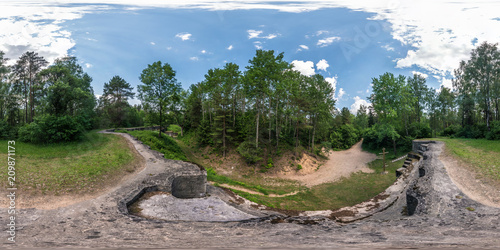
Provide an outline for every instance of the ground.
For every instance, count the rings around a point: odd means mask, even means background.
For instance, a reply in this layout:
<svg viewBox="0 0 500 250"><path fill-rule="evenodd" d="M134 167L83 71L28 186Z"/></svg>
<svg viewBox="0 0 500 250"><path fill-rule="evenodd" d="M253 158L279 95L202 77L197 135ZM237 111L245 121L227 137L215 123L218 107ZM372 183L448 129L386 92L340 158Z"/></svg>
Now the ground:
<svg viewBox="0 0 500 250"><path fill-rule="evenodd" d="M11 245L5 239L3 247L61 247L156 248L209 248L213 247L248 248L277 248L282 247L315 248L429 248L448 247L470 249L471 247L496 249L500 243L500 209L482 205L469 198L453 183L439 158L443 150L443 143L439 142L431 145L422 163L426 170L426 175L416 180L415 187L420 188L419 183L427 188L425 205L430 210L411 216L404 215L404 207L406 194L402 194L394 205L366 219L348 224L343 224L324 218L306 218L272 215L258 219L236 222L174 222L143 219L128 215L116 207L118 203L138 190L136 188L153 176L162 173L168 175L185 168L182 162L164 159L128 136L124 135L134 146L146 161L144 170L126 180L118 187L96 198L60 208L47 210L39 209L18 209L16 216L16 245ZM0 223L8 225L8 209L2 208L0 212ZM4 225L4 231L8 230Z"/></svg>
<svg viewBox="0 0 500 250"><path fill-rule="evenodd" d="M468 197L482 204L489 206L500 208L500 185L490 180L486 180L479 177L479 173L470 167L460 159L453 157L449 151L445 150L439 158L444 165L454 184L458 186Z"/></svg>
<svg viewBox="0 0 500 250"><path fill-rule="evenodd" d="M283 171L277 174L277 177L285 179L295 180L308 187L312 187L318 185L337 181L343 177L348 177L352 174L360 171L366 173L373 173L372 169L368 168L367 162L368 163L376 159L376 155L361 150L362 140L348 150L340 151L330 151L328 154L328 159L326 162L322 163L320 167L315 168L314 161L318 160L306 155L300 160L301 166L308 166L299 171Z"/></svg>

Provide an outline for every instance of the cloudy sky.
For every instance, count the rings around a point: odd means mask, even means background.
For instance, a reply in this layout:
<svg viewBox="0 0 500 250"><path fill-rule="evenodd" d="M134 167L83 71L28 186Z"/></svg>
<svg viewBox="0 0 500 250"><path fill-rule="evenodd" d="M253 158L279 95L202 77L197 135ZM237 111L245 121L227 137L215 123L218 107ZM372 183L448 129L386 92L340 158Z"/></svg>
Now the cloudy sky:
<svg viewBox="0 0 500 250"><path fill-rule="evenodd" d="M299 1L289 0L254 0L246 2L231 0L220 1L208 0L142 0L58 0L20 0L14 1L0 0L0 50L5 52L12 64L25 51L35 51L50 61L66 55L76 56L84 68L94 78L93 85L96 95L102 94L103 85L117 74L135 86L141 83L138 79L140 73L147 65L159 60L170 63L177 73L177 78L185 88L202 80L209 68L221 67L227 62L235 62L243 70L258 49L272 50L285 53L285 59L306 75L321 74L336 88L337 108L349 107L354 113L360 104L367 104L367 97L371 94L370 80L386 72L408 76L418 72L427 78L428 85L437 89L442 85L451 87L452 73L461 60L468 58L471 49L485 41L492 43L500 42L500 1L462 1L422 0L418 1L332 0Z"/></svg>

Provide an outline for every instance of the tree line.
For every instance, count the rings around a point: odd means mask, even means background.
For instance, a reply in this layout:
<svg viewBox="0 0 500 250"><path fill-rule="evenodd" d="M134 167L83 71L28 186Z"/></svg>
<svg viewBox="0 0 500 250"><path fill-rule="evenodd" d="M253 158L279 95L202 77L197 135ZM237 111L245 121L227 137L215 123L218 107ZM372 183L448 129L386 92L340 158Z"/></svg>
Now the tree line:
<svg viewBox="0 0 500 250"><path fill-rule="evenodd" d="M372 93L368 98L373 105L360 107L356 114L351 114L347 108L339 110L335 107L334 89L321 75L305 76L293 69L291 64L284 60L284 54L259 49L244 69L233 63L228 63L220 68L209 69L205 75L204 80L184 90L176 78L176 71L167 63L155 62L147 66L139 76L141 82L135 94L129 83L119 76L115 76L104 84L103 95L96 99L91 85L92 79L73 57L60 58L49 66L45 59L34 52L26 52L12 66L8 66L4 54L0 51L0 138L18 138L25 141L41 143L77 140L87 130L99 128L141 126L155 124L165 128L170 124L176 124L182 128L181 134L191 134L200 146L210 145L220 151L223 156L233 147L249 162L259 161L264 153L279 152L284 149L303 149L319 154L321 148L346 149L364 137L366 146L376 149L382 147L403 148L410 145L411 139L443 135L472 138L500 139L499 95L500 91L500 53L496 45L485 42L472 51L470 59L462 61L454 73L453 90L443 86L438 90L428 87L425 78L418 74L408 77L386 73L372 79ZM136 96L142 101L140 105L131 106L127 100Z"/></svg>

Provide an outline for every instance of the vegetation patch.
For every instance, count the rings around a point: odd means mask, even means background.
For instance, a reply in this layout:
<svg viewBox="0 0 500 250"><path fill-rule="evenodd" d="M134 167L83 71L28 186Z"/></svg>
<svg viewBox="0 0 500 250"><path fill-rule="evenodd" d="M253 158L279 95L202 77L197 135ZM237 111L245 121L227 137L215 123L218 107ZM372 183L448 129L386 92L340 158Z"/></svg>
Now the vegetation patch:
<svg viewBox="0 0 500 250"><path fill-rule="evenodd" d="M128 131L126 132L135 137L142 142L147 145L151 147L151 149L159 152L164 154L164 157L167 159L187 161L187 159L182 149L178 146L176 141L169 136L162 133L160 138L158 131L142 130L144 131Z"/></svg>
<svg viewBox="0 0 500 250"><path fill-rule="evenodd" d="M449 152L463 161L466 165L470 166L473 170L481 175L481 177L490 179L500 184L500 166L499 162L500 156L500 141L495 141L483 139L455 139L441 138L438 140L444 141Z"/></svg>
<svg viewBox="0 0 500 250"><path fill-rule="evenodd" d="M129 151L126 139L119 136L102 134L93 131L83 135L82 141L76 142L41 145L16 141L16 181L19 189L32 194L51 194L55 195L77 193L91 193L97 191L102 186L108 184L110 179L134 171L136 166L130 164L134 158L133 152ZM6 172L0 172L1 185L7 188L7 179ZM7 158L6 146L0 153L2 158ZM0 144L7 145L7 141L0 141Z"/></svg>

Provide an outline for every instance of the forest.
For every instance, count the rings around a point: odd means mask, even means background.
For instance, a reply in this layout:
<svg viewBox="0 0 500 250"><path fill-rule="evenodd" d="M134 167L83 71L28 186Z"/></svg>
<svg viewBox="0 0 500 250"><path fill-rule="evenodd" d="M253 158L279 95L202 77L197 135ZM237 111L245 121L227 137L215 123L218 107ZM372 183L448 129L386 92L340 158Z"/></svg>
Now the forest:
<svg viewBox="0 0 500 250"><path fill-rule="evenodd" d="M91 85L92 79L78 63L77 58L71 57L61 58L50 64L36 52L30 51L25 53L11 65L0 50L0 139L16 139L37 144L57 143L79 140L86 131L95 129L132 127L158 125L165 129L173 123L181 128L181 136L189 135L196 139L198 146L211 146L224 157L229 149L235 149L249 163L255 163L263 159L262 155L285 150L306 150L319 155L323 148L337 150L347 149L364 137L364 147L375 149L386 147L393 150L409 148L412 139L442 136L451 137L500 139L500 52L497 45L485 42L471 52L469 59L457 63L458 68L454 70L453 89L441 86L438 90L428 86L424 77L417 74L411 76L395 75L389 72L372 79L372 93L368 98L371 106L361 106L356 114L351 114L348 108L339 109L335 106L334 89L321 75L305 76L292 69L292 65L284 60L284 54L268 50L258 50L244 69L233 63L227 63L224 67L209 69L201 82L192 85L184 90L176 78L176 72L169 64L158 61L147 66L138 77L141 83L136 90L124 79L116 75L104 84L103 95L97 98ZM135 97L142 101L140 105L130 105L128 99Z"/></svg>

